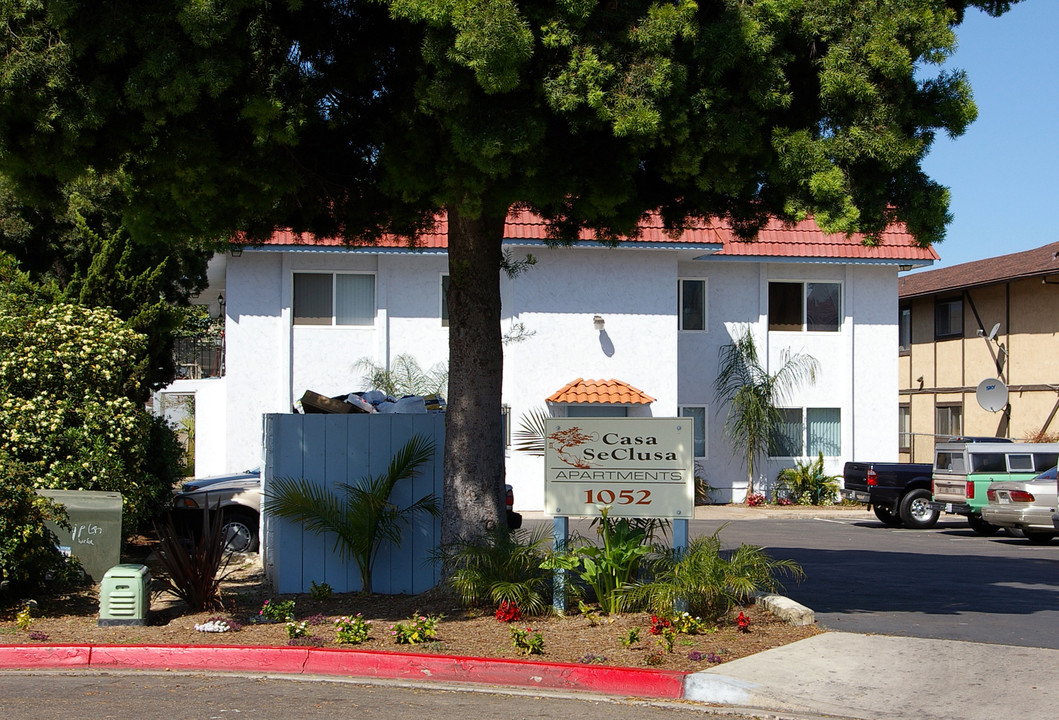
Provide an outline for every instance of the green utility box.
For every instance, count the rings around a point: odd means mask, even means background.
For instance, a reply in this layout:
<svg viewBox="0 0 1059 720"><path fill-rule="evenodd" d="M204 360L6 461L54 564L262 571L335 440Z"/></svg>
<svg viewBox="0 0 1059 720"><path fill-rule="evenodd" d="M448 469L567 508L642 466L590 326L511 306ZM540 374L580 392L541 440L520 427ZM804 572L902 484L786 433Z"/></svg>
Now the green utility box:
<svg viewBox="0 0 1059 720"><path fill-rule="evenodd" d="M47 526L58 539L58 548L63 554L76 557L94 582L99 582L107 571L119 563L121 546L122 497L120 493L102 491L38 490L39 494L65 506L72 529L66 529L53 522L48 522Z"/></svg>
<svg viewBox="0 0 1059 720"><path fill-rule="evenodd" d="M100 612L97 626L145 625L149 608L149 589L151 577L148 569L145 565L131 564L119 564L106 571L100 585Z"/></svg>

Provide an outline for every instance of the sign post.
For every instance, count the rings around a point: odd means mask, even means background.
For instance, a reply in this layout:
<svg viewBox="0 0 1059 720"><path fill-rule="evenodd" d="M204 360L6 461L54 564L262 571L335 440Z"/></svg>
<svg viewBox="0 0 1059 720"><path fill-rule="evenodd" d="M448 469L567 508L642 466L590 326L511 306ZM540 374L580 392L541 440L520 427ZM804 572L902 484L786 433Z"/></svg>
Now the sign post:
<svg viewBox="0 0 1059 720"><path fill-rule="evenodd" d="M569 517L599 517L604 507L611 518L658 518L671 520L674 548L681 552L688 543L688 519L694 514L694 461L692 424L690 418L553 418L548 420L545 438L545 513L553 516L553 535L557 552L566 546ZM565 610L565 577L562 570L555 570L553 604L559 613Z"/></svg>

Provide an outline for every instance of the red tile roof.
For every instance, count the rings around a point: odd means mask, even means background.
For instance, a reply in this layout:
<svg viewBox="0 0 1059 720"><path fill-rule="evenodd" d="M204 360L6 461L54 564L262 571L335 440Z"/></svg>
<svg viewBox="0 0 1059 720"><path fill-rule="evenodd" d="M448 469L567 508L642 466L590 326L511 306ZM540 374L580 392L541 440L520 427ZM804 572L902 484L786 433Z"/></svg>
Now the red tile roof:
<svg viewBox="0 0 1059 720"><path fill-rule="evenodd" d="M650 404L656 400L638 389L624 382L612 379L606 380L585 380L581 378L577 378L546 399L549 403L586 403L609 404Z"/></svg>
<svg viewBox="0 0 1059 720"><path fill-rule="evenodd" d="M713 257L772 258L776 257L869 260L885 262L931 263L939 258L933 249L917 247L910 233L898 224L887 228L877 245L864 245L864 235L824 234L811 218L788 227L778 220L770 221L754 241L740 241L727 223L718 220L699 224L682 232L678 238L670 237L665 231L660 217L652 214L642 225L643 232L638 239L621 241L622 246L632 247L668 244L672 248L713 250ZM330 248L350 247L371 250L383 249L400 250L408 247L408 240L391 236L384 237L376 244L349 244L340 238L318 238L309 234L280 230L262 244L270 248L280 249L313 247ZM546 225L540 217L526 210L515 210L509 215L505 228L505 241L512 243L540 243L547 240ZM447 246L447 218L443 215L438 218L434 231L418 236L416 246L421 249L444 250ZM591 231L583 231L580 239L591 242L595 237Z"/></svg>
<svg viewBox="0 0 1059 720"><path fill-rule="evenodd" d="M899 298L909 298L956 291L964 288L994 284L1032 277L1059 275L1059 241L1035 249L913 274L906 275L899 278L898 292Z"/></svg>

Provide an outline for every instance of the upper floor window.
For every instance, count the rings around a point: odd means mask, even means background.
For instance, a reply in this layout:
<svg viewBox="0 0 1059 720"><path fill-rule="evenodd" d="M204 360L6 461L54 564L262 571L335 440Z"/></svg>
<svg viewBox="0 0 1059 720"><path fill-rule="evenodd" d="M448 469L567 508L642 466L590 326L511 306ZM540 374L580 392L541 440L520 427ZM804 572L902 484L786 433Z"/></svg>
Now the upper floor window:
<svg viewBox="0 0 1059 720"><path fill-rule="evenodd" d="M907 305L902 305L899 310L899 352L903 354L910 352L911 338L911 307Z"/></svg>
<svg viewBox="0 0 1059 720"><path fill-rule="evenodd" d="M447 297L450 285L450 276L442 273L440 287L440 312L441 324L444 328L449 326L449 314Z"/></svg>
<svg viewBox="0 0 1059 720"><path fill-rule="evenodd" d="M842 312L841 305L841 285L837 283L807 282L769 282L768 294L769 331L780 331L836 332L840 329Z"/></svg>
<svg viewBox="0 0 1059 720"><path fill-rule="evenodd" d="M293 324L298 325L335 325L374 326L376 309L375 298L375 276L370 274L334 273L295 273L293 277Z"/></svg>
<svg viewBox="0 0 1059 720"><path fill-rule="evenodd" d="M938 405L936 408L935 431L936 435L941 436L958 436L962 434L962 405Z"/></svg>
<svg viewBox="0 0 1059 720"><path fill-rule="evenodd" d="M679 313L680 331L704 331L706 327L706 281L702 279L680 279L678 288L679 302Z"/></svg>
<svg viewBox="0 0 1059 720"><path fill-rule="evenodd" d="M911 440L910 405L899 405L898 425L899 437L899 452L911 452Z"/></svg>
<svg viewBox="0 0 1059 720"><path fill-rule="evenodd" d="M938 300L935 305L935 339L956 337L963 336L963 305L961 297Z"/></svg>

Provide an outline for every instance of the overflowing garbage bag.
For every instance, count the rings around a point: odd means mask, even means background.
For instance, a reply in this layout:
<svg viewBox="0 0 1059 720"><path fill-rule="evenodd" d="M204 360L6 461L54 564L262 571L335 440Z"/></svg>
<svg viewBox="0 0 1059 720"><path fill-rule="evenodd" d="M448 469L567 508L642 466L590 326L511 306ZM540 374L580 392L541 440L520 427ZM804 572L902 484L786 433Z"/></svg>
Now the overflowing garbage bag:
<svg viewBox="0 0 1059 720"><path fill-rule="evenodd" d="M378 390L362 391L331 397L307 390L300 399L301 412L307 414L329 413L334 414L363 413L383 413L418 414L444 412L446 408L446 401L440 394L434 393L423 396L411 395L396 398Z"/></svg>

